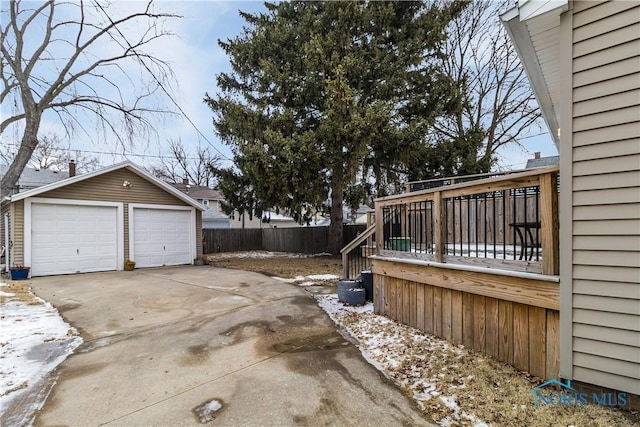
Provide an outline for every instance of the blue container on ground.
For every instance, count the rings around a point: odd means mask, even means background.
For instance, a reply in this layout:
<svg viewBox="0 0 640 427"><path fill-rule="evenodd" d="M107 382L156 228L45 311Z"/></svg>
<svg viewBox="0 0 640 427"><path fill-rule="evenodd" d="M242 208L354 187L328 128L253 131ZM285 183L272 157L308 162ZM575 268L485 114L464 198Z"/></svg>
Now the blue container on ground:
<svg viewBox="0 0 640 427"><path fill-rule="evenodd" d="M10 269L10 274L11 280L24 280L28 279L30 268L26 267L27 268Z"/></svg>

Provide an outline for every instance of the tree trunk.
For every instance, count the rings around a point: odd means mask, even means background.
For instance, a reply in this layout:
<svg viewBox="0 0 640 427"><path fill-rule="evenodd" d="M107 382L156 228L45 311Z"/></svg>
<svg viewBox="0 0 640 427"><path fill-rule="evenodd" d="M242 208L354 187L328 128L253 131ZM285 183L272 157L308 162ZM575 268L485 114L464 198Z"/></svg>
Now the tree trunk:
<svg viewBox="0 0 640 427"><path fill-rule="evenodd" d="M344 195L342 177L334 172L331 181L331 199L330 220L329 233L328 250L332 255L337 256L339 255L342 248L343 240L343 201Z"/></svg>
<svg viewBox="0 0 640 427"><path fill-rule="evenodd" d="M28 163L35 149L38 144L37 133L39 126L39 119L32 123L26 123L26 128L24 132L20 147L16 156L9 167L6 174L2 178L0 185L0 195L3 197L13 194L17 192L16 186L22 172Z"/></svg>

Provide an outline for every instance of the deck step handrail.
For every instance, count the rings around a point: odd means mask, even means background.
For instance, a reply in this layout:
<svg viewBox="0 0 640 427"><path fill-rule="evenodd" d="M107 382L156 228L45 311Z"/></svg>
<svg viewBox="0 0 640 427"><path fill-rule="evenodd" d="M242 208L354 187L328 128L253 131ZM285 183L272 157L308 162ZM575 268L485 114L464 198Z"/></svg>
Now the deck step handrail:
<svg viewBox="0 0 640 427"><path fill-rule="evenodd" d="M376 225L374 223L343 248L341 249L343 269L343 275L345 279L348 279L349 273L348 255L355 249L359 249L361 244L369 238L375 233Z"/></svg>

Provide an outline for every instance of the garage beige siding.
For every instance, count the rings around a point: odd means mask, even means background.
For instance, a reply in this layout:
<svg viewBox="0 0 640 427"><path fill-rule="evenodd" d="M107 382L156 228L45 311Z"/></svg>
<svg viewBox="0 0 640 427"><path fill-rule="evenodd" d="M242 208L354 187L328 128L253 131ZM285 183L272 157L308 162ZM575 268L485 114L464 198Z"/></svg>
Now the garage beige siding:
<svg viewBox="0 0 640 427"><path fill-rule="evenodd" d="M129 259L129 228L128 207L129 203L186 206L185 202L126 168L123 168L40 194L36 197L43 198L53 198L77 200L98 200L112 202L120 202L124 204L124 259ZM15 243L16 262L21 262L24 255L24 231L22 227L24 223L23 200L12 203L16 210L16 218L15 222L20 228L16 228L14 235ZM202 255L201 211L196 210L196 236L197 254ZM124 180L132 184L128 187L123 186Z"/></svg>
<svg viewBox="0 0 640 427"><path fill-rule="evenodd" d="M203 255L203 235L204 231L202 227L202 212L197 210L196 213L196 235L197 255L198 257Z"/></svg>
<svg viewBox="0 0 640 427"><path fill-rule="evenodd" d="M3 203L2 206L0 218L1 220L0 225L2 228L2 240L1 245L7 248L11 265L20 264L24 264L24 246L22 243L22 238L15 240L16 232L22 236L24 229L24 206L21 201L17 203ZM7 242L5 242L4 227L4 214L9 213L9 236L13 238L13 245L9 246Z"/></svg>
<svg viewBox="0 0 640 427"><path fill-rule="evenodd" d="M574 379L640 395L640 18L640 4L636 2L597 2L581 1L573 3L572 136L572 261L572 359Z"/></svg>
<svg viewBox="0 0 640 427"><path fill-rule="evenodd" d="M10 228L9 233L13 243L10 254L11 262L12 265L19 264L24 264L24 244L23 240L24 232L24 205L22 201L16 203L12 203L9 208L10 224Z"/></svg>

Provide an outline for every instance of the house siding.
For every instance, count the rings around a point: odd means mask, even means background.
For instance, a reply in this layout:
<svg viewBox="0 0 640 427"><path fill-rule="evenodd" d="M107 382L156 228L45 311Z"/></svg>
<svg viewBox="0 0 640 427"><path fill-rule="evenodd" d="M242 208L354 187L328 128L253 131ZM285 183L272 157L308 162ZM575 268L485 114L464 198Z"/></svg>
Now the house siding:
<svg viewBox="0 0 640 427"><path fill-rule="evenodd" d="M129 226L128 207L129 203L186 206L185 202L155 185L144 178L127 169L123 168L40 194L36 197L58 199L92 201L98 200L102 201L123 203L124 224L124 259L129 259ZM11 203L15 210L13 223L15 227L12 234L14 238L15 262L23 262L24 256L24 204L22 200ZM202 255L201 211L196 210L196 239L197 255ZM124 180L132 184L128 187L123 186Z"/></svg>
<svg viewBox="0 0 640 427"><path fill-rule="evenodd" d="M571 147L567 152L571 158L571 269L571 370L573 379L640 395L640 138L640 20L640 4L636 2L609 2L599 3L580 1L573 3L572 21L572 65L570 69L572 85L570 126L566 126L571 133Z"/></svg>

